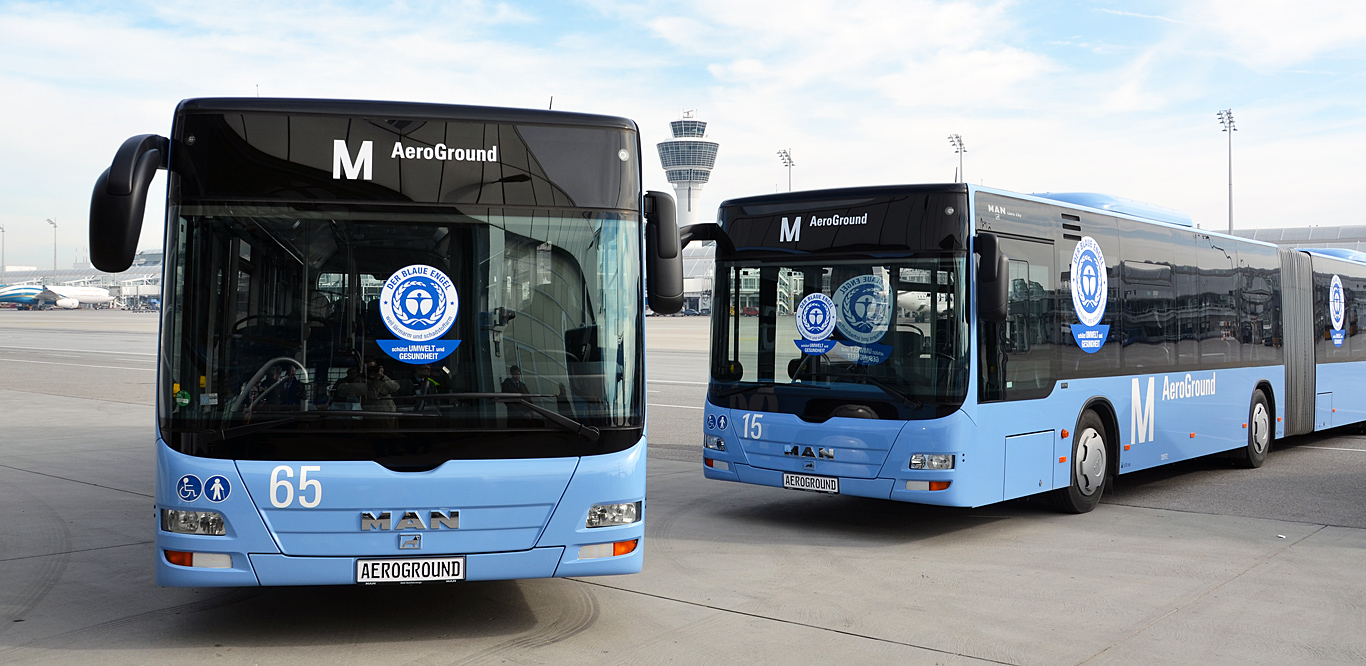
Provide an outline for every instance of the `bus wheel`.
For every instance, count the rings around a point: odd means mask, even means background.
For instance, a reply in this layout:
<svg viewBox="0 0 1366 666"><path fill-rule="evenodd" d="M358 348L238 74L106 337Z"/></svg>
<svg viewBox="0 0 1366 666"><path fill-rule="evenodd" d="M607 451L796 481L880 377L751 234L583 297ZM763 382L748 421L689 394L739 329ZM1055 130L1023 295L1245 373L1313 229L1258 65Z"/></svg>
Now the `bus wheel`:
<svg viewBox="0 0 1366 666"><path fill-rule="evenodd" d="M1236 453L1236 459L1240 466L1248 468L1260 468L1264 463L1274 438L1274 432L1269 405L1264 393L1260 390L1254 390L1248 416L1248 444Z"/></svg>
<svg viewBox="0 0 1366 666"><path fill-rule="evenodd" d="M1060 510L1069 513L1085 513L1095 509L1103 493L1108 472L1108 453L1104 426L1100 418L1090 410L1083 413L1077 424L1073 438L1071 476L1070 486L1054 490L1054 501Z"/></svg>

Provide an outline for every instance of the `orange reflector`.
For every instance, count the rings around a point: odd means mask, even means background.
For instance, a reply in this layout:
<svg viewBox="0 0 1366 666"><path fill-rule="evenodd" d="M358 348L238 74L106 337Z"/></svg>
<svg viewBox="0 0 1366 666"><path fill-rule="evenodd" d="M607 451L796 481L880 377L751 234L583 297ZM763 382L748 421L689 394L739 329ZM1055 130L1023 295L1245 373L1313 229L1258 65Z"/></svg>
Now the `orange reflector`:
<svg viewBox="0 0 1366 666"><path fill-rule="evenodd" d="M1334 413L1336 412L1336 408L1333 408L1332 411Z"/></svg>
<svg viewBox="0 0 1366 666"><path fill-rule="evenodd" d="M1065 438L1064 439L1068 438L1070 433L1067 429L1062 429L1060 435L1061 433L1061 438Z"/></svg>
<svg viewBox="0 0 1366 666"><path fill-rule="evenodd" d="M1283 418L1279 417L1277 419L1278 422L1281 422Z"/></svg>
<svg viewBox="0 0 1366 666"><path fill-rule="evenodd" d="M1124 445L1124 449L1125 451L1130 450L1130 445Z"/></svg>
<svg viewBox="0 0 1366 666"><path fill-rule="evenodd" d="M617 556L629 554L635 550L638 542L638 540L634 539L632 540L617 542L613 544L613 556Z"/></svg>
<svg viewBox="0 0 1366 666"><path fill-rule="evenodd" d="M189 567L193 566L193 553L189 552L164 550L167 561L173 564L181 566Z"/></svg>
<svg viewBox="0 0 1366 666"><path fill-rule="evenodd" d="M704 458L704 462L705 466L709 467L713 467L713 460L708 458Z"/></svg>
<svg viewBox="0 0 1366 666"><path fill-rule="evenodd" d="M1243 425L1242 423L1242 428L1245 429L1247 428L1247 424L1245 422Z"/></svg>
<svg viewBox="0 0 1366 666"><path fill-rule="evenodd" d="M1190 438L1193 438L1197 435L1193 432L1191 433L1190 434Z"/></svg>
<svg viewBox="0 0 1366 666"><path fill-rule="evenodd" d="M951 482L947 481L929 481L929 490L934 491L945 490L949 488Z"/></svg>
<svg viewBox="0 0 1366 666"><path fill-rule="evenodd" d="M1065 456L1060 456L1058 460L1059 463L1066 463L1067 461L1067 457Z"/></svg>

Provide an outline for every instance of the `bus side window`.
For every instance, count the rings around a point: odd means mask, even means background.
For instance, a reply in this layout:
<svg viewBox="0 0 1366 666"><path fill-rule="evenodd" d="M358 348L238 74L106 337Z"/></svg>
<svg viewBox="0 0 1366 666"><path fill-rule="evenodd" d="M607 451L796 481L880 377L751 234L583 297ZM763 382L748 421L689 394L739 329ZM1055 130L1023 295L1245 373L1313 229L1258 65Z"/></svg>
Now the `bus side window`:
<svg viewBox="0 0 1366 666"><path fill-rule="evenodd" d="M1052 389L1056 347L1054 343L1055 314L1052 258L1054 248L1049 244L1002 238L1001 249L1009 259L1008 268L1009 285L1006 320L999 324L978 321L983 330L994 327L994 335L983 335L985 357L982 399L987 400L1018 400L1045 397Z"/></svg>

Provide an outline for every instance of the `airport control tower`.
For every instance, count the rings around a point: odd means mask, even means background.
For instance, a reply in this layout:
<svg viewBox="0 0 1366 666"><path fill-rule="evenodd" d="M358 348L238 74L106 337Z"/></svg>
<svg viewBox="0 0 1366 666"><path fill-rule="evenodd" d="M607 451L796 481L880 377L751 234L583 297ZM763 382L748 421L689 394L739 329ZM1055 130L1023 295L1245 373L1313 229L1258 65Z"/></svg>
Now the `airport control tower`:
<svg viewBox="0 0 1366 666"><path fill-rule="evenodd" d="M682 119L670 122L674 138L657 144L662 166L665 170L667 179L675 188L678 207L678 222L681 227L700 222L700 190L709 180L710 172L714 166L719 143L705 140L706 122L695 119L693 111L686 111Z"/></svg>

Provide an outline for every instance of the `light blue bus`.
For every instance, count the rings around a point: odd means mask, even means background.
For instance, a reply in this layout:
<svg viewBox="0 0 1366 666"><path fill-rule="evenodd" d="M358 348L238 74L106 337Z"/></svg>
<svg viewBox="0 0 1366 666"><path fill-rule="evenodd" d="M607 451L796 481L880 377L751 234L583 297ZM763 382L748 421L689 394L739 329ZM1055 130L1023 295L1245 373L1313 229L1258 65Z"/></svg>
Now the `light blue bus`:
<svg viewBox="0 0 1366 666"><path fill-rule="evenodd" d="M717 224L685 227L682 239L717 242L710 381L704 420L704 471L706 478L968 508L1047 492L1065 512L1091 511L1115 475L1221 452L1250 468L1261 466L1274 439L1366 420L1366 335L1357 322L1366 305L1366 261L1298 251L1195 229L1181 213L1124 199L1088 194L1023 195L965 184L857 188L778 194L726 201Z"/></svg>
<svg viewBox="0 0 1366 666"><path fill-rule="evenodd" d="M248 98L185 100L176 110L170 137L144 135L128 139L93 189L90 256L100 270L121 271L132 262L150 180L160 168L168 172L156 441L156 581L166 587L406 583L633 573L642 569L646 456L643 341L644 269L650 269L650 305L664 312L681 304L681 264L672 198L642 191L637 127L624 118L540 111L406 103Z"/></svg>

